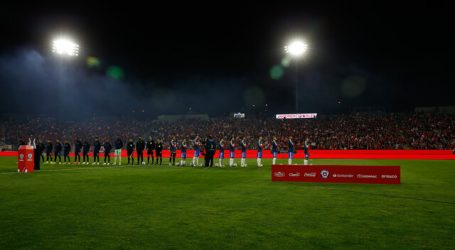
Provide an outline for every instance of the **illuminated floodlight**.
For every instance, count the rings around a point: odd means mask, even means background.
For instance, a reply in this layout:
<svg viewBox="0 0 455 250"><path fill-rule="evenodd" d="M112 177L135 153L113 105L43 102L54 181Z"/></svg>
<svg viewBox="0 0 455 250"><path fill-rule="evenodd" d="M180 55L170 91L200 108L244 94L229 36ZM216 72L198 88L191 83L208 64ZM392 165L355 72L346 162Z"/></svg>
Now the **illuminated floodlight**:
<svg viewBox="0 0 455 250"><path fill-rule="evenodd" d="M74 57L72 56L78 56L79 52L79 45L67 38L59 38L52 41L52 52L58 54L58 55Z"/></svg>
<svg viewBox="0 0 455 250"><path fill-rule="evenodd" d="M285 52L291 56L296 58L302 56L306 52L308 48L308 44L301 40L295 40L291 42L286 46L285 47Z"/></svg>
<svg viewBox="0 0 455 250"><path fill-rule="evenodd" d="M308 44L303 40L299 39L293 39L289 44L284 47L285 51L288 55L288 56L285 61L281 62L284 66L289 65L289 59L290 59L294 58L296 62L298 62L297 58L298 59L300 58L307 52L308 48ZM298 63L296 63L295 62L296 68L295 89L295 110L297 114L299 110L298 92L299 94L298 88L298 84L299 80L298 79L298 66L297 68Z"/></svg>

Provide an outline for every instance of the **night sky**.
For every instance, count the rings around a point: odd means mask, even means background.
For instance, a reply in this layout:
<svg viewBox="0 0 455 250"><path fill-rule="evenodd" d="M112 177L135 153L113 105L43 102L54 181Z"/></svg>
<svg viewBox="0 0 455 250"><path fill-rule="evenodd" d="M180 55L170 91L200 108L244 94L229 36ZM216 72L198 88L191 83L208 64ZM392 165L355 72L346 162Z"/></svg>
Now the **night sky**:
<svg viewBox="0 0 455 250"><path fill-rule="evenodd" d="M183 4L177 3L144 5L129 3L100 5L77 3L65 6L51 5L22 5L4 4L0 11L0 27L3 35L0 41L0 60L1 112L51 113L55 106L63 106L68 112L81 105L73 103L82 102L81 114L91 112L113 115L141 110L153 115L166 113L179 114L189 112L221 116L235 111L263 112L267 103L267 114L294 113L295 79L299 81L299 112L336 113L368 108L381 108L387 111L410 111L416 106L454 105L455 99L451 70L453 54L453 15L448 6L430 1L415 1L401 4L397 1L381 4L344 1L338 4L306 3L286 3L278 1L273 3L243 3ZM51 65L57 65L55 56L49 52L50 41L58 33L70 34L81 46L81 56L67 64L64 75L74 80L58 91L69 96L70 101L59 99L52 84L60 81L55 72L50 72ZM309 43L309 52L296 66L294 61L287 68L280 63L285 56L283 47L293 37L302 37ZM37 89L31 95L27 95L31 102L43 104L28 110L22 105L24 89L30 86ZM105 70L112 66L119 66L124 72L123 79L110 79ZM102 63L97 69L85 65L88 56L96 58ZM283 74L273 80L271 69L275 66L283 70ZM35 62L41 65L37 71Z"/></svg>

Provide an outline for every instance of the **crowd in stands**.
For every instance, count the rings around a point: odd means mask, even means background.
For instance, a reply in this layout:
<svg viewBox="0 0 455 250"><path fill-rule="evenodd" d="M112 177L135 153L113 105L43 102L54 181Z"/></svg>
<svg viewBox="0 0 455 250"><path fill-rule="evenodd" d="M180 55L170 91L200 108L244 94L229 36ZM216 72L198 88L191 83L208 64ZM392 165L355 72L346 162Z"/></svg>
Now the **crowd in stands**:
<svg viewBox="0 0 455 250"><path fill-rule="evenodd" d="M96 118L82 121L62 121L47 117L34 117L20 120L16 119L1 119L0 124L0 141L6 144L17 145L20 140L27 141L29 137L38 138L42 141L55 140L67 141L71 143L77 138L93 143L95 137L99 137L101 141L113 141L118 138L126 141L131 138L135 141L140 137L146 139L150 136L161 139L165 145L173 138L179 143L184 139L191 141L197 135L204 139L206 135L211 135L218 140L222 138L229 140L235 136L237 143L242 138L246 138L250 148L254 150L258 137L262 136L266 143L270 142L275 135L281 147L286 148L288 139L291 135L298 146L307 138L313 149L455 149L455 114L417 113L358 114L325 116L311 119L277 120L273 118L263 119L239 119L229 118L223 119L217 118L206 120L188 120L168 121Z"/></svg>

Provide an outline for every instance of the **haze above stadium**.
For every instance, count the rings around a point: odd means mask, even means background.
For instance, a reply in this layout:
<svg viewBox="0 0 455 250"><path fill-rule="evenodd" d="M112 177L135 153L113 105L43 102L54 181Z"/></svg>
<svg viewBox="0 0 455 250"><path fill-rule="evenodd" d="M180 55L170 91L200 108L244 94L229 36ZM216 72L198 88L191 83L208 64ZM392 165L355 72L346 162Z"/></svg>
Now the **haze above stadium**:
<svg viewBox="0 0 455 250"><path fill-rule="evenodd" d="M298 62L300 111L330 113L348 112L357 107L382 107L388 111L410 111L416 106L453 105L450 71L453 38L449 38L451 22L447 6L435 4L427 0L403 4L396 3L379 5L357 2L332 4L310 3L239 4L235 3L210 5L196 4L176 6L155 5L150 8L136 4L101 6L92 5L65 6L40 4L23 6L8 4L0 11L2 36L0 43L0 113L16 113L57 115L63 113L79 116L88 114L107 115L142 113L146 115L196 113L207 113L216 117L238 111L255 114L269 115L294 112L295 62L282 62L285 56L284 47L294 37L303 37L309 43L309 53ZM58 58L51 54L50 41L59 34L71 35L80 45L80 55L72 60Z"/></svg>

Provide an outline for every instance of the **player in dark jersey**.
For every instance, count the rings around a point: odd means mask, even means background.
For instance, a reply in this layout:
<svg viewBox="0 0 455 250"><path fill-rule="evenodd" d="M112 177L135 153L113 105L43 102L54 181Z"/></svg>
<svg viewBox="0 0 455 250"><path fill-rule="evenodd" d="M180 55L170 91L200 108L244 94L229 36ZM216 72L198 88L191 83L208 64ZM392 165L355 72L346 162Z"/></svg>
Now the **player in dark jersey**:
<svg viewBox="0 0 455 250"><path fill-rule="evenodd" d="M62 145L59 140L57 140L55 145L54 152L54 159L56 164L57 162L57 156L59 161L58 163L60 164L62 163L60 154L62 150Z"/></svg>
<svg viewBox="0 0 455 250"><path fill-rule="evenodd" d="M309 152L309 143L307 138L304 142L303 148L304 152L304 165L308 165L310 155Z"/></svg>
<svg viewBox="0 0 455 250"><path fill-rule="evenodd" d="M42 162L44 163L45 159L44 154L45 148L45 144L41 141L38 139L37 142L37 146L40 150L40 157Z"/></svg>
<svg viewBox="0 0 455 250"><path fill-rule="evenodd" d="M93 151L94 158L92 166L93 165L99 165L99 154L101 147L101 143L100 143L98 138L96 138L94 144L94 153Z"/></svg>
<svg viewBox="0 0 455 250"><path fill-rule="evenodd" d="M213 165L213 159L216 149L216 144L212 137L212 136L209 135L206 142L205 147L205 167L212 167Z"/></svg>
<svg viewBox="0 0 455 250"><path fill-rule="evenodd" d="M246 138L243 138L241 141L240 145L241 147L241 167L247 167L246 160L247 147Z"/></svg>
<svg viewBox="0 0 455 250"><path fill-rule="evenodd" d="M197 135L193 142L194 155L193 157L192 166L199 166L199 162L200 150L201 144Z"/></svg>
<svg viewBox="0 0 455 250"><path fill-rule="evenodd" d="M180 166L185 166L186 164L187 152L187 148L186 139L183 139L182 143L181 144L181 157Z"/></svg>
<svg viewBox="0 0 455 250"><path fill-rule="evenodd" d="M170 141L169 150L170 148L170 152L169 165L175 165L175 161L176 155L177 146L174 138Z"/></svg>
<svg viewBox="0 0 455 250"><path fill-rule="evenodd" d="M64 164L70 164L70 159L69 154L71 150L71 146L69 142L67 141L65 141L63 149L64 153Z"/></svg>
<svg viewBox="0 0 455 250"><path fill-rule="evenodd" d="M151 163L153 166L154 162L154 151L156 146L155 142L150 135L149 137L146 144L147 156L147 164L150 165L150 158L152 158L152 161Z"/></svg>
<svg viewBox="0 0 455 250"><path fill-rule="evenodd" d="M145 143L141 136L136 143L137 162L138 165L143 164L141 165L145 165L145 162L143 158L143 151L145 148Z"/></svg>
<svg viewBox="0 0 455 250"><path fill-rule="evenodd" d="M278 153L278 146L276 137L273 137L271 148L271 152L273 157L272 164L276 164L276 161Z"/></svg>
<svg viewBox="0 0 455 250"><path fill-rule="evenodd" d="M74 160L75 164L80 164L80 154L82 147L82 143L80 139L77 139L75 142L75 153Z"/></svg>
<svg viewBox="0 0 455 250"><path fill-rule="evenodd" d="M130 138L128 142L126 148L127 146L127 150L128 166L130 163L130 159L131 161L131 165L134 165L134 155L133 155L135 147L133 140L133 139Z"/></svg>
<svg viewBox="0 0 455 250"><path fill-rule="evenodd" d="M155 148L156 156L156 166L158 163L158 161L160 166L162 163L162 155L163 145L160 139L158 139L156 145L156 150Z"/></svg>
<svg viewBox="0 0 455 250"><path fill-rule="evenodd" d="M41 158L44 162L44 158L42 154L42 153L44 149L44 144L40 143L39 139L34 139L32 144L34 149L34 170L40 170L40 166Z"/></svg>
<svg viewBox="0 0 455 250"><path fill-rule="evenodd" d="M234 167L238 165L234 162L235 158L235 146L234 137L232 137L230 142L229 143L229 167Z"/></svg>
<svg viewBox="0 0 455 250"><path fill-rule="evenodd" d="M49 140L48 139L46 146L46 164L49 164L47 163L52 162L52 155L53 145L51 141Z"/></svg>
<svg viewBox="0 0 455 250"><path fill-rule="evenodd" d="M224 149L225 151L224 139L222 139L224 138L220 139L218 147L219 151L219 161L218 166L220 167L224 167L224 162L223 164L224 156Z"/></svg>
<svg viewBox="0 0 455 250"><path fill-rule="evenodd" d="M110 165L110 155L112 148L112 146L109 141L106 141L103 146L104 148L104 161L103 165Z"/></svg>
<svg viewBox="0 0 455 250"><path fill-rule="evenodd" d="M259 167L263 167L262 162L262 157L263 147L262 136L260 136L258 140L257 149L257 166Z"/></svg>
<svg viewBox="0 0 455 250"><path fill-rule="evenodd" d="M290 136L288 142L288 164L291 165L292 163L292 161L294 157L295 150L295 146L292 140L292 136Z"/></svg>
<svg viewBox="0 0 455 250"><path fill-rule="evenodd" d="M115 146L114 165L116 165L118 159L118 165L121 165L121 161L122 155L121 157L122 152L123 144L122 140L119 138L117 138L115 142Z"/></svg>
<svg viewBox="0 0 455 250"><path fill-rule="evenodd" d="M82 150L83 160L82 164L84 165L89 164L89 157L88 155L90 151L90 145L87 140L85 140L82 146Z"/></svg>

